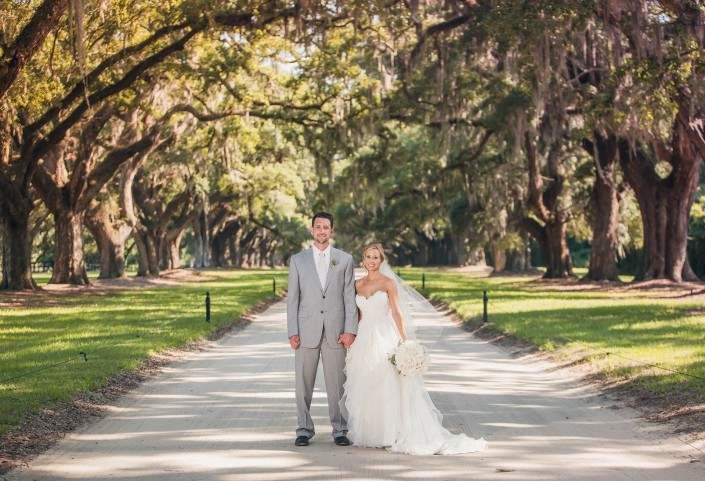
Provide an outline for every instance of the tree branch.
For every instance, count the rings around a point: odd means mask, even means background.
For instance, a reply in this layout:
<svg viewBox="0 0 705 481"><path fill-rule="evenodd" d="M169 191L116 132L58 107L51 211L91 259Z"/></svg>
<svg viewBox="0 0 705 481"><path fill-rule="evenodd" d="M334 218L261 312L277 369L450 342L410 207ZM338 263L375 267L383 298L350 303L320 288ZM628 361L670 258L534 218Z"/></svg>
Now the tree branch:
<svg viewBox="0 0 705 481"><path fill-rule="evenodd" d="M43 156L47 151L63 139L67 131L80 120L91 104L95 104L127 88L146 70L158 64L171 54L184 48L184 44L199 32L192 29L180 39L139 63L135 66L119 81L104 88L93 94L85 101L78 105L70 115L62 122L46 137L42 139L28 152L23 152L22 158L27 165L26 170L26 176L28 180L33 176L37 160Z"/></svg>
<svg viewBox="0 0 705 481"><path fill-rule="evenodd" d="M105 70L130 56L141 52L168 34L185 28L190 24L186 23L164 27L154 32L150 37L139 43L122 50L105 59L87 75L78 82L74 87L62 100L59 105L47 111L37 120L25 128L25 132L30 134L40 129L58 115L67 109L77 100L84 95L85 90L88 85L94 84Z"/></svg>
<svg viewBox="0 0 705 481"><path fill-rule="evenodd" d="M21 71L38 50L51 30L56 26L66 10L68 5L68 0L44 0L44 2L39 6L30 20L21 31L11 46L3 52L3 56L0 60L0 100L3 99Z"/></svg>
<svg viewBox="0 0 705 481"><path fill-rule="evenodd" d="M186 33L179 39L138 63L119 80L89 95L87 99L82 102L45 138L40 141L34 149L32 157L36 159L42 155L49 148L63 138L70 127L79 121L91 105L95 105L103 100L124 90L133 84L142 73L160 63L170 55L183 49L188 41L192 39L195 35L207 29L210 25L207 19L200 19L192 25L191 30ZM235 27L241 27L250 26L257 17L253 14L228 11L219 13L214 16L215 24L220 26ZM276 12L258 23L262 25L266 25L279 19L288 17L293 15L294 9L287 9Z"/></svg>
<svg viewBox="0 0 705 481"><path fill-rule="evenodd" d="M412 50L409 59L409 71L415 64L417 59L426 42L429 38L438 34L444 32L457 28L469 22L472 17L468 14L463 14L446 21L438 23L429 27L424 31L421 32L417 43Z"/></svg>
<svg viewBox="0 0 705 481"><path fill-rule="evenodd" d="M486 130L476 150L469 158L463 159L459 162L455 164L444 167L441 171L446 171L460 168L464 169L466 165L473 162L478 159L481 154L482 154L487 143L492 136L494 132L490 130Z"/></svg>

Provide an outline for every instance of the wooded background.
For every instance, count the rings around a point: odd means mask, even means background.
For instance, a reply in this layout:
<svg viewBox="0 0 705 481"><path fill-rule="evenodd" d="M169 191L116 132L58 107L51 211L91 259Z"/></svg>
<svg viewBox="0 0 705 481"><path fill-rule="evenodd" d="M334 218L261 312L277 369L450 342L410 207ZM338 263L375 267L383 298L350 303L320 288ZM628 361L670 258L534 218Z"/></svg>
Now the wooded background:
<svg viewBox="0 0 705 481"><path fill-rule="evenodd" d="M101 278L121 277L131 261L141 277L176 267L254 267L283 265L307 240L311 213L327 209L336 216L336 245L355 254L369 241L383 242L395 263L419 265L491 264L495 270L525 270L541 263L548 278L573 277L573 263L589 266L585 280L618 280L619 271L636 273L636 279L696 280L705 274L705 198L701 165L705 153L704 78L705 10L701 2L625 0L538 1L524 0L406 1L152 0L0 0L0 227L3 289L35 289L32 270L50 264L53 283L87 284L87 266L99 265Z"/></svg>

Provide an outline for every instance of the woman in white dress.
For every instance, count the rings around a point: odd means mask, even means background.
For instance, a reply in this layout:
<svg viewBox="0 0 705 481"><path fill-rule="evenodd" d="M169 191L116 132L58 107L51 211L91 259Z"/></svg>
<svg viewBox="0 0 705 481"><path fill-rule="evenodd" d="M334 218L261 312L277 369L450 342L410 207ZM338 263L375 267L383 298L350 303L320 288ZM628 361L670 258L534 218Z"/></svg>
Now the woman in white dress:
<svg viewBox="0 0 705 481"><path fill-rule="evenodd" d="M368 275L356 281L356 302L361 314L357 337L347 353L345 371L347 376L341 406L348 422L348 435L354 445L366 447L384 447L393 452L418 455L445 454L457 454L480 451L487 447L484 439L473 439L464 434L454 435L442 427L442 416L433 403L426 389L422 376L402 376L388 359L400 340L407 340L408 305L411 301L407 293L411 288L397 277L385 261L382 245L372 244L363 251L363 263Z"/></svg>

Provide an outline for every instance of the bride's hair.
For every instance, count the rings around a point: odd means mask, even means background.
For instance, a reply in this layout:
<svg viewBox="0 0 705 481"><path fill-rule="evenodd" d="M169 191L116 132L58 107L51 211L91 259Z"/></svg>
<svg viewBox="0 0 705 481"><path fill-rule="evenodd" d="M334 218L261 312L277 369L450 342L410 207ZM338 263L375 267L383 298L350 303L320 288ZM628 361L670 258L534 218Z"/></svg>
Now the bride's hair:
<svg viewBox="0 0 705 481"><path fill-rule="evenodd" d="M364 264L364 260L366 253L370 250L377 250L380 254L380 262L382 262L386 259L382 245L378 243L373 243L366 246L363 251L362 254L363 266Z"/></svg>

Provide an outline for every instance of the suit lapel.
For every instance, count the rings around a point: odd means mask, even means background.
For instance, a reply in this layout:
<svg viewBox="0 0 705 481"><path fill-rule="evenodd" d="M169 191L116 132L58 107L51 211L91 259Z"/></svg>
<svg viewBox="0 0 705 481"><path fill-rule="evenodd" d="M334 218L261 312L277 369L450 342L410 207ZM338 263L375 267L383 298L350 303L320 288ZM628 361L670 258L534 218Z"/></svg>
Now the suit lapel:
<svg viewBox="0 0 705 481"><path fill-rule="evenodd" d="M314 247L313 246L306 251L307 261L309 268L319 285L320 287L320 280L319 280L317 268L315 260L314 251L313 252Z"/></svg>
<svg viewBox="0 0 705 481"><path fill-rule="evenodd" d="M338 254L337 249L331 247L330 252L328 269L328 273L326 277L326 283L323 291L324 295L330 283L333 272L334 266L333 262L338 263Z"/></svg>
<svg viewBox="0 0 705 481"><path fill-rule="evenodd" d="M312 270L312 274L315 280L320 289L320 276L319 278L314 251L315 247L312 246L308 251L307 255L309 259L309 265ZM320 290L324 294L329 284L330 280L331 269L330 268L333 257L333 248L331 247L330 255L329 268L325 286Z"/></svg>

